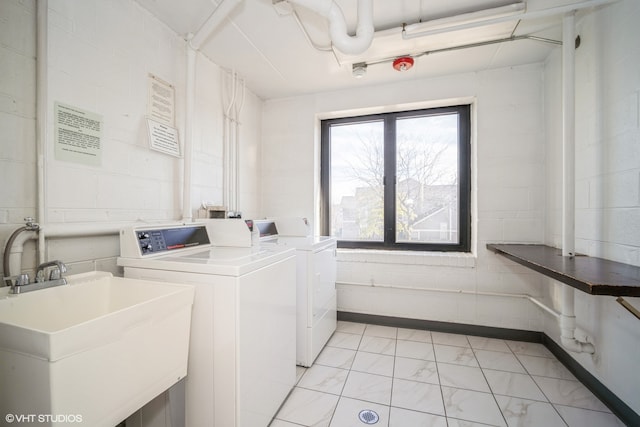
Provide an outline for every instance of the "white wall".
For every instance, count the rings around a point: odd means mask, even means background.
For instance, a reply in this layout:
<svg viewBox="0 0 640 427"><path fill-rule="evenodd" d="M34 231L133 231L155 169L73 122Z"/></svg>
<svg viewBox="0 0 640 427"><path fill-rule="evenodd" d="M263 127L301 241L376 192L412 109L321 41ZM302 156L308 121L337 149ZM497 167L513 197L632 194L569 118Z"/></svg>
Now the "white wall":
<svg viewBox="0 0 640 427"><path fill-rule="evenodd" d="M383 107L411 108L454 100L474 100L474 180L472 185L476 202L473 215L476 251L473 255L340 250L338 257L338 281L352 284L338 284L338 304L340 310L374 314L535 330L542 330L542 316L539 310L523 299L429 292L424 289L437 289L541 295L541 277L487 252L486 242L544 242L544 155L543 70L541 65L530 65L424 80L408 80L402 83L265 102L263 122L263 215L303 215L318 225L318 119L336 112L374 111ZM396 288L371 287L372 283ZM399 287L419 288L408 291Z"/></svg>
<svg viewBox="0 0 640 427"><path fill-rule="evenodd" d="M640 3L634 0L623 0L587 16L576 25L582 43L576 54L576 252L640 266L640 46L637 42L640 38ZM640 413L640 396L638 392L640 376L635 355L640 353L640 322L610 297L596 297L576 292L576 311L578 326L591 336L596 346L596 355L575 355L576 359L634 410ZM545 66L545 82L547 138L547 244L561 246L561 127L559 120L561 113L560 83L561 55L550 56ZM558 343L559 332L554 319L546 319L544 331ZM559 308L560 285L549 284L545 287ZM640 298L625 298L636 307L640 307Z"/></svg>
<svg viewBox="0 0 640 427"><path fill-rule="evenodd" d="M5 240L18 223L24 224L23 218L29 216L36 217L36 204L35 189L36 185L35 122L36 113L35 94L36 51L35 30L35 0L28 1L8 0L0 2L0 244L4 245ZM27 245L29 263L35 262L32 245Z"/></svg>
<svg viewBox="0 0 640 427"><path fill-rule="evenodd" d="M104 1L50 0L48 14L47 123L45 145L45 217L36 219L42 223L70 224L89 222L98 224L137 221L160 221L179 220L182 215L183 160L149 149L144 119L147 112L148 74L154 74L176 87L176 123L184 144L186 49L185 41L132 0ZM2 55L0 81L0 174L3 184L0 188L0 242L3 248L7 237L27 215L36 216L35 91L35 1L6 0L0 3L0 51ZM196 73L196 109L193 132L193 180L191 209L195 211L203 200L222 205L223 69L198 53ZM54 102L62 102L103 116L102 165L94 166L58 160L54 154ZM117 236L94 238L55 238L47 241L46 259L63 259L72 273L96 269L120 273L115 262L119 249ZM257 192L258 174L259 132L262 101L247 89L241 119L241 151L245 154L241 163L241 205L245 214L256 215L259 209ZM28 271L35 266L35 245L30 242L22 269Z"/></svg>

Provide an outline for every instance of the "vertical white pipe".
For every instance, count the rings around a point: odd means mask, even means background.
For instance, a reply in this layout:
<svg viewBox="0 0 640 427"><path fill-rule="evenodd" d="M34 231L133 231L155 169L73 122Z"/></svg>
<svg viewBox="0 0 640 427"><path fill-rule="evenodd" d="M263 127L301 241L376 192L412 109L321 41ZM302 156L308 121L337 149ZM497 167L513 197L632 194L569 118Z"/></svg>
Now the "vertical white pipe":
<svg viewBox="0 0 640 427"><path fill-rule="evenodd" d="M48 89L47 85L48 53L48 0L41 0L36 2L36 147L37 201L37 212L36 219L41 225L38 237L38 264L45 262L45 229L43 225L47 223L46 210L47 203L45 187L47 156L46 144L48 113Z"/></svg>
<svg viewBox="0 0 640 427"><path fill-rule="evenodd" d="M234 189L233 191L234 180L231 179L234 174L233 166L234 152L233 142L234 138L233 134L235 129L233 122L232 111L235 112L234 107L237 95L236 80L237 76L234 70L229 72L231 81L229 86L230 98L229 103L224 113L225 119L225 123L227 131L223 149L223 166L224 170L223 189L225 202L225 206L231 211L236 211L235 204L233 199Z"/></svg>
<svg viewBox="0 0 640 427"><path fill-rule="evenodd" d="M195 104L195 90L196 68L197 51L187 42L186 49L187 62L186 67L186 95L185 118L184 152L183 167L184 174L183 197L183 221L188 222L192 220L191 192L192 176L192 149L193 127Z"/></svg>
<svg viewBox="0 0 640 427"><path fill-rule="evenodd" d="M575 253L575 73L575 12L570 12L565 15L563 19L562 77L563 97L563 111L562 115L563 125L563 176L562 195L563 199L562 216L562 255L572 257Z"/></svg>
<svg viewBox="0 0 640 427"><path fill-rule="evenodd" d="M223 206L228 210L229 206L228 177L228 158L229 154L228 152L229 124L229 120L225 112L223 114L224 118L223 122L222 157L222 184L223 202ZM224 85L224 76L221 83Z"/></svg>
<svg viewBox="0 0 640 427"><path fill-rule="evenodd" d="M245 83L243 79L236 78L236 86L240 85L241 92L239 105L237 102L234 108L235 112L235 133L234 137L235 139L234 143L235 149L235 191L236 195L235 200L235 211L240 213L240 165L241 161L240 150L240 114L244 105L245 95Z"/></svg>
<svg viewBox="0 0 640 427"><path fill-rule="evenodd" d="M562 213L562 256L571 257L575 256L575 10L566 14L563 19L562 77L563 97L562 119L563 123L563 176L562 193L563 198ZM575 340L576 319L575 314L575 289L565 284L560 284L562 288L562 307L560 320L561 338L562 345L570 351L578 352L595 353L595 348L592 344Z"/></svg>
<svg viewBox="0 0 640 427"><path fill-rule="evenodd" d="M561 296L562 300L560 324L561 332L561 338L564 340L574 340L575 320L575 297L573 288L565 284L560 283L561 289Z"/></svg>
<svg viewBox="0 0 640 427"><path fill-rule="evenodd" d="M561 284L562 288L562 312L560 318L561 340L562 345L567 349L574 352L579 352L593 354L595 353L595 346L589 342L583 342L576 339L575 334L576 327L575 306L575 289L565 284Z"/></svg>

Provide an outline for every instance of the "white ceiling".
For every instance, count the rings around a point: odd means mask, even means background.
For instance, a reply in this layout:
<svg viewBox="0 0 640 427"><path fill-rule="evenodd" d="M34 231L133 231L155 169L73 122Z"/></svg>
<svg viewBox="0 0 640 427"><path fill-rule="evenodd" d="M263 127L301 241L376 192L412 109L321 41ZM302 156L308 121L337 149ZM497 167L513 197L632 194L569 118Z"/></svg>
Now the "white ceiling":
<svg viewBox="0 0 640 427"><path fill-rule="evenodd" d="M352 77L352 63L363 58L349 58L337 52L318 50L312 46L292 14L280 15L270 0L242 0L208 38L200 50L218 65L238 72L251 90L264 100L359 86L377 85L408 79L414 79L543 61L557 45L529 40L522 40L419 56L425 49L401 37L402 23L410 24L509 4L515 0L374 0L374 25L376 32L393 29L397 30L397 41L392 44L397 49L390 57L409 55L415 56L415 67L405 72L395 71L389 61L369 65L366 76L360 79ZM179 34L195 33L218 6L218 0L136 0L144 7ZM512 22L514 36L531 35L559 40L561 36L561 16ZM297 5L295 9L310 38L317 46L330 47L326 19ZM357 0L334 0L343 10L351 35L355 32L357 12ZM526 0L527 12L545 9L576 2L569 0ZM477 34L470 32L465 43L473 43ZM426 50L432 50L439 46L428 46ZM366 52L363 57L368 63Z"/></svg>

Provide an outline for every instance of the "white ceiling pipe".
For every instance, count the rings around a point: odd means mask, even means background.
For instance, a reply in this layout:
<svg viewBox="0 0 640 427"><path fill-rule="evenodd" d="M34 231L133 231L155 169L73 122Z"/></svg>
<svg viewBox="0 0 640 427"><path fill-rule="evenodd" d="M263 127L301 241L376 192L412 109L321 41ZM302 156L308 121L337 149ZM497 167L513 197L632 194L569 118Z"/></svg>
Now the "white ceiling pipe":
<svg viewBox="0 0 640 427"><path fill-rule="evenodd" d="M239 3L242 0L220 0L216 8L209 17L202 25L189 41L190 46L195 50L199 50L200 48L212 33L222 22Z"/></svg>
<svg viewBox="0 0 640 427"><path fill-rule="evenodd" d="M371 44L375 30L373 24L373 0L358 0L358 15L356 32L356 36L350 36L347 31L346 21L343 13L340 7L332 0L289 0L290 2L304 7L328 19L329 23L329 29L331 41L336 48L343 53L353 55L360 54L367 50Z"/></svg>

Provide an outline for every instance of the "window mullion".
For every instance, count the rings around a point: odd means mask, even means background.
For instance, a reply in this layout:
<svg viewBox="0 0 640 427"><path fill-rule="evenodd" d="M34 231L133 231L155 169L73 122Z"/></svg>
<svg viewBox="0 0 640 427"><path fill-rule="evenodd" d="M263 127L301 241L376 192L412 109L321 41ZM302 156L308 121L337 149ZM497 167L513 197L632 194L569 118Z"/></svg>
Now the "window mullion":
<svg viewBox="0 0 640 427"><path fill-rule="evenodd" d="M390 246L395 245L396 227L396 132L396 119L394 115L385 116L384 125L384 180L385 184L384 193L384 246Z"/></svg>

